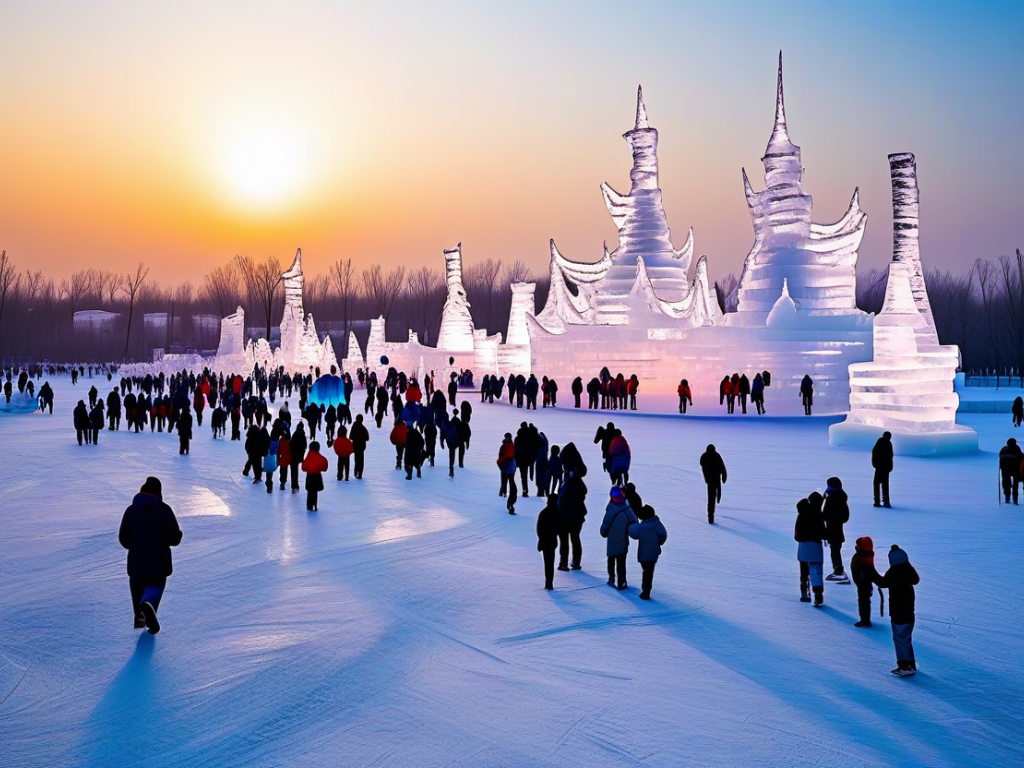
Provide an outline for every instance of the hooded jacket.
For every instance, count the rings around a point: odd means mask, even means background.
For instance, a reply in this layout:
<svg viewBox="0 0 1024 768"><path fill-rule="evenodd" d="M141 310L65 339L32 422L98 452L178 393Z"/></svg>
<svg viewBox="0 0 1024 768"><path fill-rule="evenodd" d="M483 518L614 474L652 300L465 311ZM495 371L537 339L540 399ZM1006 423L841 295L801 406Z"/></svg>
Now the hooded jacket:
<svg viewBox="0 0 1024 768"><path fill-rule="evenodd" d="M631 524L628 528L628 536L638 541L637 561L641 563L657 561L662 551L661 547L667 541L667 531L657 515L655 515L646 520Z"/></svg>
<svg viewBox="0 0 1024 768"><path fill-rule="evenodd" d="M178 545L182 539L182 532L171 509L159 496L140 492L134 498L132 504L125 510L121 523L118 536L121 546L128 550L127 565L128 575L133 578L159 580L172 574L172 561L170 547Z"/></svg>
<svg viewBox="0 0 1024 768"><path fill-rule="evenodd" d="M894 546L889 555L890 567L879 581L879 586L889 590L889 616L893 624L908 624L914 621L916 596L914 587L920 582L919 575L910 563L904 551Z"/></svg>
<svg viewBox="0 0 1024 768"><path fill-rule="evenodd" d="M617 504L613 501L609 501L603 521L600 528L600 535L607 539L606 555L611 558L627 553L629 546L629 526L640 522L628 503L624 500Z"/></svg>
<svg viewBox="0 0 1024 768"><path fill-rule="evenodd" d="M834 486L830 484L827 488L824 495L823 516L825 527L825 538L831 545L842 544L845 540L843 527L849 520L850 515L847 495L840 485Z"/></svg>

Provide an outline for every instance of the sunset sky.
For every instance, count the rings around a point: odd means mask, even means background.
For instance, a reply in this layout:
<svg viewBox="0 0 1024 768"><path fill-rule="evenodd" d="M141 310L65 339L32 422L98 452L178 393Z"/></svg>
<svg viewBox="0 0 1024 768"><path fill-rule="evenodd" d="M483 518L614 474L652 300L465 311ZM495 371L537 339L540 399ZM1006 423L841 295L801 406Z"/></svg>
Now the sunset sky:
<svg viewBox="0 0 1024 768"><path fill-rule="evenodd" d="M546 270L550 237L569 258L594 261L617 237L598 190L602 181L628 192L629 148L620 135L632 126L636 85L642 83L652 126L659 128L661 184L676 244L694 227L697 254L708 254L713 278L739 269L753 239L739 169L761 188L763 153L772 125L777 50L783 49L790 135L803 151L805 190L814 196L816 222L839 219L857 185L870 220L861 255L861 267L882 266L891 255L891 215L887 152L916 152L922 189L922 242L925 265L957 269L978 257L994 257L1023 246L1024 3L705 3L519 2L432 3L10 2L0 4L0 243L21 267L40 268L58 278L87 265L123 271L143 259L162 282L201 281L204 273L237 253L288 258L302 246L307 272L321 272L337 258L441 267L441 250L462 241L466 259L521 259L539 274Z"/></svg>

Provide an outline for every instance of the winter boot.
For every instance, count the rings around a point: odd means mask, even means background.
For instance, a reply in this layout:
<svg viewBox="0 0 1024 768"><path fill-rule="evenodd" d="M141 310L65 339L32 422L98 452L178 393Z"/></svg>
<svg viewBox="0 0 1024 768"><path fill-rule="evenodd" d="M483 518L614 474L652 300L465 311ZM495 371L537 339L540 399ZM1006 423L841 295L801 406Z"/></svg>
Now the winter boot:
<svg viewBox="0 0 1024 768"><path fill-rule="evenodd" d="M823 598L823 587L818 587L813 587L814 601L814 606L819 608L823 607L824 603Z"/></svg>
<svg viewBox="0 0 1024 768"><path fill-rule="evenodd" d="M157 634L160 630L160 624L157 618L155 607L150 602L146 601L141 603L140 610L145 620L147 631L153 635Z"/></svg>
<svg viewBox="0 0 1024 768"><path fill-rule="evenodd" d="M809 582L805 581L801 581L800 587L801 591L801 602L807 603L811 602Z"/></svg>
<svg viewBox="0 0 1024 768"><path fill-rule="evenodd" d="M860 620L854 624L855 627L862 628L872 628L872 621Z"/></svg>

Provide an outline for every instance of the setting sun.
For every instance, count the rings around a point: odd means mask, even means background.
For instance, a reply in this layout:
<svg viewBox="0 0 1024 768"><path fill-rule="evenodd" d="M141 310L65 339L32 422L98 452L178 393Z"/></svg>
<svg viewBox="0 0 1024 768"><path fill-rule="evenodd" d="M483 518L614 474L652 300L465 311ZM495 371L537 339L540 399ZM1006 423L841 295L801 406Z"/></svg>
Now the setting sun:
<svg viewBox="0 0 1024 768"><path fill-rule="evenodd" d="M305 176L307 157L301 142L277 129L266 127L230 136L224 156L224 171L229 192L233 200L242 206L263 210L284 206L292 202L297 195Z"/></svg>

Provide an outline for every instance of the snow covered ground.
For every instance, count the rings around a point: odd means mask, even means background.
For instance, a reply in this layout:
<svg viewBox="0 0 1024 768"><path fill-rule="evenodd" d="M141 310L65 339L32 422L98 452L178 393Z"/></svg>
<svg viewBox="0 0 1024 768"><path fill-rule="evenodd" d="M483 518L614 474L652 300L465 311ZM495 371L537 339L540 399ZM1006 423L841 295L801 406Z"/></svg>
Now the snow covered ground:
<svg viewBox="0 0 1024 768"><path fill-rule="evenodd" d="M504 405L474 406L472 450L454 482L440 465L410 483L396 470L385 432L372 431L365 481L339 485L329 476L318 514L306 513L303 494L268 494L239 473L245 460L239 443L212 441L204 424L188 457L178 457L176 436L103 432L95 448L76 445L69 411L91 384L58 379L55 416L0 414L0 764L8 766L811 766L1018 766L1024 763L1024 612L1022 601L1024 507L998 506L995 450L1012 434L1008 415L961 415L981 436L982 454L950 460L899 458L892 478L893 510L871 508L869 459L862 453L828 448L828 418L677 418L542 410L528 415L556 444L577 440L591 468L582 572L556 575L556 591L546 594L533 530L539 499L520 500L516 518L504 513L494 461L501 435L527 416ZM872 535L882 570L890 543L903 545L921 574L915 642L920 672L914 679L896 679L888 620L876 618L873 630L855 629L855 587L828 585L824 611L799 603L793 504L837 473L853 497L848 539ZM621 425L634 450L633 479L670 531L649 604L637 599L639 568L630 552L631 589L622 594L606 586L604 544L597 533L607 491L592 434L609 417ZM185 532L161 609L163 631L156 637L133 630L124 557L115 537L121 514L148 473L158 475ZM697 458L709 441L718 445L731 472L715 527L707 524Z"/></svg>

